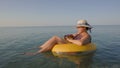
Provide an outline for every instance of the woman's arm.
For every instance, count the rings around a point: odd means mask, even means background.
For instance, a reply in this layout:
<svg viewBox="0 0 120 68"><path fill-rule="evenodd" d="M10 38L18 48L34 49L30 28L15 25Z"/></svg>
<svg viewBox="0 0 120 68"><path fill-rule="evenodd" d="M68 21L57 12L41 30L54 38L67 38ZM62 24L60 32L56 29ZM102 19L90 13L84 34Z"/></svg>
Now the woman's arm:
<svg viewBox="0 0 120 68"><path fill-rule="evenodd" d="M80 46L86 43L85 42L88 38L89 40L89 36L88 35L84 35L80 40L76 40L67 38L68 41L72 43L76 44Z"/></svg>

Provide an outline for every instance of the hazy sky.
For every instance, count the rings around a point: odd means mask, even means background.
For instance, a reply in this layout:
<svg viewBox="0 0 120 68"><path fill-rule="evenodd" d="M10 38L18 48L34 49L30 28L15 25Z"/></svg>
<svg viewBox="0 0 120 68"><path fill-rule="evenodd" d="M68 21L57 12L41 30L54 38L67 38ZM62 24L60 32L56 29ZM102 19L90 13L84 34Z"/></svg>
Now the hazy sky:
<svg viewBox="0 0 120 68"><path fill-rule="evenodd" d="M92 25L120 25L120 0L0 0L0 26L52 26L57 25L61 26L71 25L75 25L77 21L77 20L82 19L86 19Z"/></svg>

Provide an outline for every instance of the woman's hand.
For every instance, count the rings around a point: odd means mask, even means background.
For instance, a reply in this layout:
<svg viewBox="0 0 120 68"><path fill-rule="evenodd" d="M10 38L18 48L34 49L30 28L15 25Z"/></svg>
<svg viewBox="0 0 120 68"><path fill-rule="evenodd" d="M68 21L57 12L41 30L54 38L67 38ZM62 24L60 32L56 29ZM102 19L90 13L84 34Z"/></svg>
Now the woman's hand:
<svg viewBox="0 0 120 68"><path fill-rule="evenodd" d="M67 38L66 39L67 41L73 43L73 44L77 44L77 45L81 46L82 44L80 40L75 40Z"/></svg>
<svg viewBox="0 0 120 68"><path fill-rule="evenodd" d="M65 39L69 42L72 42L72 39L68 38Z"/></svg>
<svg viewBox="0 0 120 68"><path fill-rule="evenodd" d="M67 34L69 35L65 35L64 38L66 40L68 39L66 38L73 39L74 36L71 34Z"/></svg>

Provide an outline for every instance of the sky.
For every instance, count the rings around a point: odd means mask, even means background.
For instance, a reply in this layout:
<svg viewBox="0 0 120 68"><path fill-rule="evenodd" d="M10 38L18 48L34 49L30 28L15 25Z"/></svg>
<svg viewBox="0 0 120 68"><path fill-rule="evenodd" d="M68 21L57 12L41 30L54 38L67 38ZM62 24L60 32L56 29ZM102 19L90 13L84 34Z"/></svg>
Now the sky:
<svg viewBox="0 0 120 68"><path fill-rule="evenodd" d="M120 0L0 0L0 26L61 26L76 25L76 22L81 19L85 19L87 20L89 24L94 25L120 25Z"/></svg>

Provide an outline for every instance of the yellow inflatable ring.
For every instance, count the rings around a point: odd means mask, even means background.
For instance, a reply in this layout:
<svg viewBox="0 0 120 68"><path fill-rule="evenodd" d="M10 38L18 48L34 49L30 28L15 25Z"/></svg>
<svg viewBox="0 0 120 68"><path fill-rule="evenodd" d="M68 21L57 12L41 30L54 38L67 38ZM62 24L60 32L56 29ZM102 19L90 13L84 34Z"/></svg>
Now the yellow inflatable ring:
<svg viewBox="0 0 120 68"><path fill-rule="evenodd" d="M96 50L96 45L92 43L91 43L84 45L80 46L75 44L69 43L67 44L58 44L53 47L52 52L57 52L55 53L64 52L87 52L85 51L89 52L87 51L92 51Z"/></svg>

